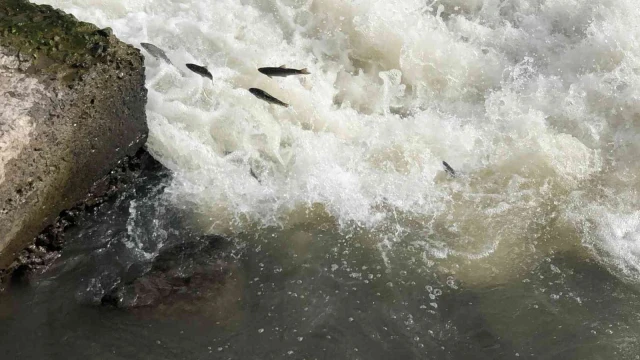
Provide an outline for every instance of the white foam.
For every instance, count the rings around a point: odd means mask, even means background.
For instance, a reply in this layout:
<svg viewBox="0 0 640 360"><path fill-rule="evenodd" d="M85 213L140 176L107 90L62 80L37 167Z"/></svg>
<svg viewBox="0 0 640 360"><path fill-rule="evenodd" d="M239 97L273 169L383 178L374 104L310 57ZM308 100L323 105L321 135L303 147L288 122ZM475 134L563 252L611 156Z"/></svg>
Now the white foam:
<svg viewBox="0 0 640 360"><path fill-rule="evenodd" d="M640 273L640 211L636 211L628 214L616 214L605 212L598 219L598 229L599 239L605 240L598 244L603 246L607 252L611 253L618 265L628 277L637 278Z"/></svg>
<svg viewBox="0 0 640 360"><path fill-rule="evenodd" d="M150 42L166 50L179 70L147 56L149 100L150 151L176 173L169 191L175 201L196 209L215 231L241 230L248 225L290 225L298 221L309 221L314 203L341 226L361 225L385 234L398 227L425 242L432 258L492 259L490 265L526 258L544 251L536 229L553 229L564 211L566 221L551 242L571 242L583 221L591 216L588 209L603 200L594 193L638 187L640 124L640 8L635 0L460 1L376 0L182 0L128 1L46 0L100 26L111 26L119 37L131 43ZM638 259L624 255L630 243L627 235L616 235L620 229L636 229L623 209L634 199L609 199L608 213L593 234L606 244L604 254L634 267ZM311 76L270 79L257 72L257 66L308 67ZM244 90L256 86L292 105L287 109L268 105ZM213 75L213 83L185 69L186 61L207 66ZM440 161L445 160L464 176L450 181L444 173ZM260 183L249 174L251 168L260 177Z"/></svg>

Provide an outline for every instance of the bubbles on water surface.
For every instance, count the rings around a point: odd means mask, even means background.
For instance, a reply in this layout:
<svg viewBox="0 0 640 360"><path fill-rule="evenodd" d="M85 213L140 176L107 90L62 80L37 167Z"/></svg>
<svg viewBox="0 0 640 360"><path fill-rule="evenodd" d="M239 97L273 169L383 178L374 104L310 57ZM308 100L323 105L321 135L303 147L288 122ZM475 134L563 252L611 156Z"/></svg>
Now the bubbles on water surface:
<svg viewBox="0 0 640 360"><path fill-rule="evenodd" d="M267 239L287 244L280 261L304 263L313 250L333 257L321 267L339 284L340 295L364 284L385 299L413 288L421 289L415 309L398 311L397 320L407 327L421 315L454 312L447 292L517 284L542 295L529 305L537 311L555 311L553 302L587 302L585 295L566 288L567 278L544 261L551 254L574 254L587 262L592 257L629 281L637 281L638 263L638 134L640 34L636 25L639 10L634 0L578 2L568 0L487 2L477 1L273 1L255 0L110 2L100 5L81 0L70 2L51 1L85 20L112 27L119 37L133 44L148 40L164 49L178 68L147 58L149 150L175 173L166 195L175 204L190 210L204 233L246 234L266 229L329 229L332 235L322 238L300 233ZM130 219L130 244L142 254L152 254L165 236L160 229L141 228L134 216ZM282 65L309 68L312 75L271 80L256 71L257 67ZM244 89L257 86L292 104L288 110L261 103ZM308 301L312 280L287 284L288 299ZM214 82L189 73L182 64L189 62L203 64L213 73ZM286 276L287 264L261 266L260 276ZM277 289L276 284L258 279L253 284L261 297ZM448 178L440 162L449 162L460 176ZM477 341L493 346L493 334L480 333ZM548 288L530 288L549 279L560 282ZM547 266L543 279L532 273L542 264ZM360 256L371 260L366 270L355 260Z"/></svg>

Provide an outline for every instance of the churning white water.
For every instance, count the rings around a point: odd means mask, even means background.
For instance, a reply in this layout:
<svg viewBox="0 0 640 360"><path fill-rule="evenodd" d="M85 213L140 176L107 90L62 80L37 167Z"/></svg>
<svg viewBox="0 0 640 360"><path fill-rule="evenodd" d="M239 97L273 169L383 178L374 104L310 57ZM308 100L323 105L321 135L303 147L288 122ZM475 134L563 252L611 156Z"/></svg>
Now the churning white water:
<svg viewBox="0 0 640 360"><path fill-rule="evenodd" d="M192 210L206 232L241 232L272 225L290 228L300 223L366 230L365 243L386 253L398 251L420 259L428 266L436 263L468 284L505 280L552 251L565 251L596 258L615 273L633 282L640 273L640 16L637 0L181 0L42 0L102 27L112 27L117 37L138 47L140 42L150 42L165 50L176 67L145 54L147 67L149 151L176 174L166 194L176 203ZM283 65L309 69L311 75L269 79L257 71L258 67ZM257 86L292 106L284 108L264 103L246 90ZM206 66L213 75L213 82L188 70L185 62ZM441 164L445 159L460 176L448 177Z"/></svg>

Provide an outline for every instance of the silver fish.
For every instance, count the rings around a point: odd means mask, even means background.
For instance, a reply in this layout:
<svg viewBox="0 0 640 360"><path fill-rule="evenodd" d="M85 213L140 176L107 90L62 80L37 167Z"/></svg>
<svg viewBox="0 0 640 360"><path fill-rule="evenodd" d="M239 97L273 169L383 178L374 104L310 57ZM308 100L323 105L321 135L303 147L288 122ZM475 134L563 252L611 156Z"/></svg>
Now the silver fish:
<svg viewBox="0 0 640 360"><path fill-rule="evenodd" d="M261 183L260 179L258 177L255 172L254 172L252 168L250 168L250 175L254 178L260 183Z"/></svg>
<svg viewBox="0 0 640 360"><path fill-rule="evenodd" d="M192 71L202 76L210 79L213 80L212 74L209 72L207 68L202 66L188 63L187 65L186 63L186 67Z"/></svg>
<svg viewBox="0 0 640 360"><path fill-rule="evenodd" d="M258 69L258 71L270 77L270 78L275 76L278 77L284 77L292 75L303 75L310 74L306 68L298 69L286 68L284 64L279 67L263 67Z"/></svg>
<svg viewBox="0 0 640 360"><path fill-rule="evenodd" d="M452 177L456 177L456 173L454 169L445 161L442 161L443 166L444 166L446 173Z"/></svg>
<svg viewBox="0 0 640 360"><path fill-rule="evenodd" d="M163 50L152 44L148 43L140 43L141 46L151 55L157 59L161 59L168 63L172 65L172 63Z"/></svg>
<svg viewBox="0 0 640 360"><path fill-rule="evenodd" d="M283 102L269 94L263 90L255 88L250 88L249 90L254 96L267 102L285 107L288 107L289 105Z"/></svg>

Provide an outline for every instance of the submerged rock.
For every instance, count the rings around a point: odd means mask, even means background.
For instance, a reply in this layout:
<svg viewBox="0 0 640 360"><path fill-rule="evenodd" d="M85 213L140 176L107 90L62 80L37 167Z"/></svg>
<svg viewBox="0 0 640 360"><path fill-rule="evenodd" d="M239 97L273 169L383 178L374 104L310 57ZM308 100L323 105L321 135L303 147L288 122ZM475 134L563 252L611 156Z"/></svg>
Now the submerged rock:
<svg viewBox="0 0 640 360"><path fill-rule="evenodd" d="M93 25L79 21L72 16L48 6L35 5L23 0L0 0L0 234L0 269L6 269L18 255L17 251L24 248L44 229L55 221L61 212L85 200L92 187L96 194L101 189L93 185L114 169L120 160L132 155L146 142L147 130L145 113L146 95L143 58L137 49L118 40L109 29L100 29ZM39 254L42 247L57 247L57 236L68 224L59 221L50 231L52 236L41 239L31 254ZM57 219L66 220L64 214Z"/></svg>
<svg viewBox="0 0 640 360"><path fill-rule="evenodd" d="M208 237L178 244L164 248L154 260L149 270L145 272L144 265L136 264L130 266L122 281L102 297L101 303L127 309L162 306L166 309L174 309L194 306L203 300L210 301L220 298L220 289L224 288L234 280L231 276L233 267L222 249L226 240L218 236L208 236Z"/></svg>

